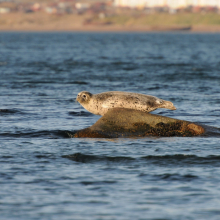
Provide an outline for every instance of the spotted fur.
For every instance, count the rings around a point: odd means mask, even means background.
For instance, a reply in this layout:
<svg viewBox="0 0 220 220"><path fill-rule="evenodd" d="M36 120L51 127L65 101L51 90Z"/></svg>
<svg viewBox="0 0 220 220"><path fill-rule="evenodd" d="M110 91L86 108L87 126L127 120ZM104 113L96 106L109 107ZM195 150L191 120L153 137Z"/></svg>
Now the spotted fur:
<svg viewBox="0 0 220 220"><path fill-rule="evenodd" d="M114 108L123 108L139 110L145 112L149 112L153 111L158 108L166 108L172 110L176 110L172 102L163 100L153 96L136 93L126 92L113 91L96 94L92 94L92 93L85 91L81 91L77 96L77 100L85 109L94 114L98 115L102 115L106 114L109 109Z"/></svg>

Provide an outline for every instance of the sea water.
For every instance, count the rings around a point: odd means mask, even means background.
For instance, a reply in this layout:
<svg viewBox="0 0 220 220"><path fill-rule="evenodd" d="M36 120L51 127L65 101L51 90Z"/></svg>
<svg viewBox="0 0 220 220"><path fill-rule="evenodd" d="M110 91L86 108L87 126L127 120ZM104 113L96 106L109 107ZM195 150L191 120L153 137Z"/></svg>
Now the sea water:
<svg viewBox="0 0 220 220"><path fill-rule="evenodd" d="M23 219L34 220L39 219L64 220L75 219L79 220L116 219L152 219L177 220L203 219L216 220L220 219L220 137L173 137L161 138L151 137L132 139L101 139L69 138L68 133L91 126L101 117L88 112L75 101L76 95L84 90L94 93L109 91L127 91L153 95L173 102L177 110L158 109L152 113L195 122L220 128L220 34L174 33L0 33L0 204L0 219Z"/></svg>

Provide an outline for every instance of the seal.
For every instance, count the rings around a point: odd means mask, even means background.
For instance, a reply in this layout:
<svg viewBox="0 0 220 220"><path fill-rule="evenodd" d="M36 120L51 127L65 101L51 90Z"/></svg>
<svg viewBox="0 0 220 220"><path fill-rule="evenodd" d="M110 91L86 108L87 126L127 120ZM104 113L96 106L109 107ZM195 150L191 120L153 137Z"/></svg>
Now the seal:
<svg viewBox="0 0 220 220"><path fill-rule="evenodd" d="M172 110L176 110L176 109L172 102L164 100L161 99L154 96L128 92L113 91L105 92L97 94L93 94L89 92L85 91L83 91L78 94L76 99L85 109L94 114L99 115L105 115L108 111L109 109L114 108L122 108L138 110L145 112L150 112L155 110L158 108L166 108Z"/></svg>

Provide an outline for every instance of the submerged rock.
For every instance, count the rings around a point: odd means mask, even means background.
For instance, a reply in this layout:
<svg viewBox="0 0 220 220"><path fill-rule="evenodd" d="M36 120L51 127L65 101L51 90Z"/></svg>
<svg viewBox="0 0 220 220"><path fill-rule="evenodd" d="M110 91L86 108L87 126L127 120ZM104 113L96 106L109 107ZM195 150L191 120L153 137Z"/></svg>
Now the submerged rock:
<svg viewBox="0 0 220 220"><path fill-rule="evenodd" d="M205 130L203 126L190 122L171 118L163 116L155 115L135 110L118 108L111 109L93 125L91 127L80 130L75 133L74 137L103 138L107 138L130 137L143 137L147 136L168 137L175 136L184 137L188 137L201 135L205 133Z"/></svg>

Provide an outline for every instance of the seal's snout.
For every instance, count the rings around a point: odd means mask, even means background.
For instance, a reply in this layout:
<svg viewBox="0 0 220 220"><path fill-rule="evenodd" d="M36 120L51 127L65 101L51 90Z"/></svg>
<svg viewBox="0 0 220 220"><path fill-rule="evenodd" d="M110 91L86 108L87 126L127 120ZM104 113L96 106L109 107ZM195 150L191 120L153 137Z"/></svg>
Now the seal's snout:
<svg viewBox="0 0 220 220"><path fill-rule="evenodd" d="M175 110L178 109L174 106L173 106L169 109L171 110Z"/></svg>
<svg viewBox="0 0 220 220"><path fill-rule="evenodd" d="M173 103L169 101L165 101L163 105L163 107L171 110L176 110L177 109L173 104Z"/></svg>
<svg viewBox="0 0 220 220"><path fill-rule="evenodd" d="M78 94L75 100L75 102L80 102L80 101L79 98L80 100L80 95Z"/></svg>

